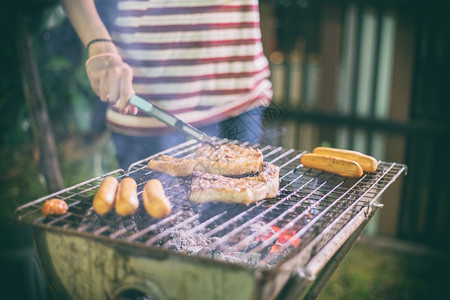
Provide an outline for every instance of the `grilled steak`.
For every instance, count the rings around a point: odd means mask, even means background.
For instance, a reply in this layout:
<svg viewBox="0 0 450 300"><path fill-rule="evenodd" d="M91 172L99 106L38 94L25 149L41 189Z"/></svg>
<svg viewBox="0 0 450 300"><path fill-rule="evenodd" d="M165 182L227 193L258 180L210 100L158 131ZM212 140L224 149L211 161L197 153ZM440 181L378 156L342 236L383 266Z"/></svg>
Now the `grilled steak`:
<svg viewBox="0 0 450 300"><path fill-rule="evenodd" d="M194 171L189 198L191 202L201 203L215 201L238 203L242 203L247 204L268 198L275 197L277 194L279 186L279 167L264 161L262 170L257 176L238 178L233 178L196 171Z"/></svg>
<svg viewBox="0 0 450 300"><path fill-rule="evenodd" d="M258 149L230 144L225 144L218 146L204 145L198 148L194 156L187 158L176 158L165 155L161 155L149 161L147 167L153 170L165 173L174 176L178 176L182 177L191 175L195 171L214 174L231 176L255 173L260 171L263 163L263 153Z"/></svg>
<svg viewBox="0 0 450 300"><path fill-rule="evenodd" d="M194 168L196 164L196 158L175 158L170 156L164 155L160 155L154 159L153 159L148 162L147 168L167 174L173 176L185 177L190 175L194 172Z"/></svg>

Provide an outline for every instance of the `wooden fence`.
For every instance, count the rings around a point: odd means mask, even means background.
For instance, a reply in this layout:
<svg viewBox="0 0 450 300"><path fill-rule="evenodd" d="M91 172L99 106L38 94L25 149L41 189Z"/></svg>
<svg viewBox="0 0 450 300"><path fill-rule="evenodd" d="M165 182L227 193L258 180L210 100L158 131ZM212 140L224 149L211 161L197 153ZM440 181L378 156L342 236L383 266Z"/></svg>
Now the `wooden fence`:
<svg viewBox="0 0 450 300"><path fill-rule="evenodd" d="M411 1L283 1L260 1L263 46L271 65L271 77L273 85L274 101L266 116L267 136L270 142L299 149L310 150L317 145L328 145L362 151L383 160L408 164L408 175L400 179L383 197L385 206L369 231L450 250L450 194L447 187L450 167L449 151L450 125L448 116L450 112L449 81L449 31L445 14L435 2Z"/></svg>

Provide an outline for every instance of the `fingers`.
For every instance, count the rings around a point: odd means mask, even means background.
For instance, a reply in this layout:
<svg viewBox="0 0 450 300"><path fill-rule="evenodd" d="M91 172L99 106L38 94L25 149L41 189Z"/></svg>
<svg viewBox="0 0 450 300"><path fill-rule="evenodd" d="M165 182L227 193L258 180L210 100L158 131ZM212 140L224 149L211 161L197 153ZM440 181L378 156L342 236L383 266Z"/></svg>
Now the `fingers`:
<svg viewBox="0 0 450 300"><path fill-rule="evenodd" d="M108 72L105 70L104 70L100 72L99 85L99 94L98 94L101 100L101 101L105 102L108 101L109 97L109 88L111 83L109 82L108 77Z"/></svg>
<svg viewBox="0 0 450 300"><path fill-rule="evenodd" d="M121 76L119 71L118 71L116 67L112 72L109 73L108 83L109 83L107 98L109 102L116 102L119 97L119 93Z"/></svg>
<svg viewBox="0 0 450 300"><path fill-rule="evenodd" d="M133 105L129 104L131 105L129 105L131 114L136 115L137 115L138 111L138 108Z"/></svg>
<svg viewBox="0 0 450 300"><path fill-rule="evenodd" d="M100 99L105 102L108 101L114 103L118 100L120 91L119 92L120 87L120 83L122 75L120 70L124 67L114 67L107 70L100 71L99 88L98 86Z"/></svg>
<svg viewBox="0 0 450 300"><path fill-rule="evenodd" d="M126 113L130 112L134 114L137 113L137 109L133 106L128 104L128 102L131 96L134 92L132 85L133 76L133 72L130 66L129 65L124 63L120 84L120 89L119 87L120 95L118 101L118 106L120 111L124 113Z"/></svg>
<svg viewBox="0 0 450 300"><path fill-rule="evenodd" d="M108 101L114 103L118 107L121 112L125 112L129 98L133 92L132 85L133 72L129 65L123 62L120 57L114 56L103 56L95 59L86 64L86 71L92 87L93 91L100 97L101 101Z"/></svg>

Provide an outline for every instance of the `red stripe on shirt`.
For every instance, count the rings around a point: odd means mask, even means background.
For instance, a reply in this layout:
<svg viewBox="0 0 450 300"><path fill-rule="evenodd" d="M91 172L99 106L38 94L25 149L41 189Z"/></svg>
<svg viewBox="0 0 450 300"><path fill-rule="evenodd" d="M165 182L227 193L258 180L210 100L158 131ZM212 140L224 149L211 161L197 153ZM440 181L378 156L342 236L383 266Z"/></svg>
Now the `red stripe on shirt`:
<svg viewBox="0 0 450 300"><path fill-rule="evenodd" d="M150 50L173 49L178 49L201 48L206 48L222 46L229 46L250 45L255 44L261 40L259 39L235 39L231 40L224 40L202 41L174 42L158 43L147 42L149 43L139 42L127 43L119 41L115 41L115 44L119 47L123 49L132 50Z"/></svg>
<svg viewBox="0 0 450 300"><path fill-rule="evenodd" d="M167 83L178 83L193 82L203 80L219 79L240 78L251 77L256 75L269 69L269 66L267 66L262 69L251 72L224 73L208 74L193 76L183 76L149 77L141 77L135 76L133 79L133 83L142 84Z"/></svg>
<svg viewBox="0 0 450 300"><path fill-rule="evenodd" d="M260 24L259 22L233 22L229 23L215 23L193 24L189 24L161 25L155 25L129 26L121 26L115 25L113 30L119 33L150 33L173 32L200 31L213 30L235 29L254 28L259 28Z"/></svg>
<svg viewBox="0 0 450 300"><path fill-rule="evenodd" d="M167 15L186 14L206 13L211 12L241 12L258 11L258 5L231 5L229 6L210 6L188 7L167 7L153 8L149 8L145 10L129 9L124 9L119 11L118 15L121 17L137 17L145 15L156 16Z"/></svg>
<svg viewBox="0 0 450 300"><path fill-rule="evenodd" d="M234 95L238 94L249 93L255 89L262 81L267 80L267 78L262 78L254 83L251 87L232 89L201 90L192 92L182 93L166 93L162 94L144 93L139 93L140 96L146 99L155 101L170 100L176 100L194 97L199 96L211 96L230 95Z"/></svg>
<svg viewBox="0 0 450 300"><path fill-rule="evenodd" d="M263 52L261 52L255 55L241 56L217 57L201 59L182 59L160 60L140 60L132 59L124 57L124 61L126 61L130 66L135 67L150 67L173 66L181 66L192 65L207 64L223 62L244 62L253 61L258 58L264 55Z"/></svg>

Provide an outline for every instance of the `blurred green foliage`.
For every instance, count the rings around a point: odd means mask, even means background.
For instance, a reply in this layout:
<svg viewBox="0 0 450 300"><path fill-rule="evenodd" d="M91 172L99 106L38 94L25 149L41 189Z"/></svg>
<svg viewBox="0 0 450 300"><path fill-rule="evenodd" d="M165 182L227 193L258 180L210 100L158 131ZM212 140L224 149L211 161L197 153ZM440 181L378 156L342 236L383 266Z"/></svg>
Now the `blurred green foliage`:
<svg viewBox="0 0 450 300"><path fill-rule="evenodd" d="M95 171L93 149L88 155L92 156L89 162L80 163L86 153L85 144L92 140L90 128L96 98L91 89L84 68L85 52L81 43L59 5L47 5L26 11L29 31L32 37L34 52L39 70L42 88L46 101L49 117L54 133L65 186L70 186L93 176ZM13 211L20 205L47 194L44 181L39 171L39 148L35 143L31 130L31 123L23 90L17 53L25 41L18 40L17 24L18 16L24 10L19 6L11 5L0 11L0 33L4 41L0 50L1 67L0 72L0 187L2 191L0 199L0 230L5 229L5 223L13 223ZM99 134L105 131L100 128Z"/></svg>
<svg viewBox="0 0 450 300"><path fill-rule="evenodd" d="M436 254L398 250L376 246L369 243L359 242L344 260L320 296L319 300L363 299L367 300L376 299L396 300L409 299L449 299L443 295L449 293L445 286L446 276L450 263L449 257Z"/></svg>
<svg viewBox="0 0 450 300"><path fill-rule="evenodd" d="M48 6L29 14L29 29L33 37L33 43L41 78L42 86L47 103L48 110L57 141L64 139L67 134L86 133L92 116L92 104L94 97L85 74L83 63L85 54L81 43L65 17L59 5ZM2 68L0 68L0 142L3 148L6 145L13 147L31 142L30 127L20 76L17 55L17 48L22 44L17 39L17 18L19 7L0 12L0 26L2 30L2 35L7 42L0 49L0 55L2 62Z"/></svg>

